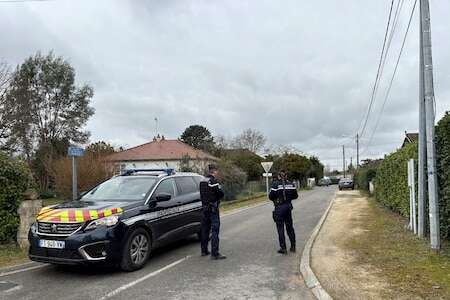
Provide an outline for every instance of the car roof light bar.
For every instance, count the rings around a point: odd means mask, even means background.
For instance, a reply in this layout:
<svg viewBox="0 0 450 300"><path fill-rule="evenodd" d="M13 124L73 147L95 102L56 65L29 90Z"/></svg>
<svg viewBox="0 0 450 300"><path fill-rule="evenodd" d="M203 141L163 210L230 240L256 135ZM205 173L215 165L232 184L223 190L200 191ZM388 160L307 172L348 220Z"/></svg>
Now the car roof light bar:
<svg viewBox="0 0 450 300"><path fill-rule="evenodd" d="M126 176L142 172L147 173L157 173L153 175L158 175L162 173L165 174L170 175L168 176L175 174L175 170L172 168L168 168L164 169L128 169L124 171L121 175L122 176Z"/></svg>

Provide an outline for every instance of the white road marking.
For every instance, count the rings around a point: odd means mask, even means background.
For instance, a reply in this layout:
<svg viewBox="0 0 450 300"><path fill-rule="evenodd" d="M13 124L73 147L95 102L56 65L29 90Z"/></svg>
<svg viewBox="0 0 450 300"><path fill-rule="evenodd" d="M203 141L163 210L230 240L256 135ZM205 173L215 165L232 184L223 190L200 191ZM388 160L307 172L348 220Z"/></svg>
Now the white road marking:
<svg viewBox="0 0 450 300"><path fill-rule="evenodd" d="M41 268L48 266L47 264L42 264L44 265L39 265L27 268L17 270L6 272L0 273L0 277L11 275L24 272L33 270Z"/></svg>
<svg viewBox="0 0 450 300"><path fill-rule="evenodd" d="M100 300L104 300L113 297L123 291L129 288L134 286L139 283L157 275L183 262L191 257L192 256L187 256L174 262L170 264L151 273L147 274L147 275L129 283L118 288L112 291L101 298L100 299Z"/></svg>

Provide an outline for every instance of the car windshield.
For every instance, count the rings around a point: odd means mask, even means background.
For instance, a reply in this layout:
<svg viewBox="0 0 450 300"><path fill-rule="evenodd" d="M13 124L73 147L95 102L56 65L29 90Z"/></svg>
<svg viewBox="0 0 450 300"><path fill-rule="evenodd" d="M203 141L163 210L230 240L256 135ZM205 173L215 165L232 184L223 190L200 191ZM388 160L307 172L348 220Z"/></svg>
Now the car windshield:
<svg viewBox="0 0 450 300"><path fill-rule="evenodd" d="M130 201L143 200L147 194L156 182L157 178L149 177L132 177L119 176L106 181L95 188L82 197L82 200L89 201L113 201L117 200L124 201Z"/></svg>

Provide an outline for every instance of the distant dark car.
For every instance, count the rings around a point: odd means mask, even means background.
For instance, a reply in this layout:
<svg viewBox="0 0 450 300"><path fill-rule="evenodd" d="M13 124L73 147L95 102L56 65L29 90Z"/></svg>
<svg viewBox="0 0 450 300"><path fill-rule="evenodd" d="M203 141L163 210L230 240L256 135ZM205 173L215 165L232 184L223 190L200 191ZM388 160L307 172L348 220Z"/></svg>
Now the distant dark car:
<svg viewBox="0 0 450 300"><path fill-rule="evenodd" d="M339 182L339 190L348 189L354 189L354 183L352 179L348 178L341 178Z"/></svg>
<svg viewBox="0 0 450 300"><path fill-rule="evenodd" d="M340 183L339 182L339 178L334 176L330 177L330 180L332 185Z"/></svg>
<svg viewBox="0 0 450 300"><path fill-rule="evenodd" d="M331 180L328 178L323 178L318 181L318 186L329 186L331 184Z"/></svg>

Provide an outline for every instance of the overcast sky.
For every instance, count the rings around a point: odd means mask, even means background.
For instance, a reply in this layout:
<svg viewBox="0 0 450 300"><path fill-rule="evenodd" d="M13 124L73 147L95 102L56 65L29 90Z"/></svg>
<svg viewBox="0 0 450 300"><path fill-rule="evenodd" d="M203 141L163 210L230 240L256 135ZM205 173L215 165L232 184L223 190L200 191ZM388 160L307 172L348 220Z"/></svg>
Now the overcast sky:
<svg viewBox="0 0 450 300"><path fill-rule="evenodd" d="M355 160L354 142L341 136L355 134L367 108L381 49L390 0L301 1L233 0L210 1L132 0L56 0L44 2L7 3L0 1L0 57L14 66L39 50L45 53L51 50L70 61L76 70L78 84L89 83L96 90L92 105L97 111L88 124L92 141L105 140L117 145L132 146L149 141L155 134L155 116L160 119L160 132L170 138L176 139L189 124L203 124L215 135L233 136L246 128L258 129L266 135L270 144L290 144L307 153L317 155L333 168L341 168L341 144L348 145L348 156ZM362 145L362 158L381 156L401 146L405 130L417 132L418 102L418 8L389 99L370 147L366 147L375 125L414 1L405 0L379 91ZM449 1L431 0L432 29L437 120L450 108L450 43Z"/></svg>

